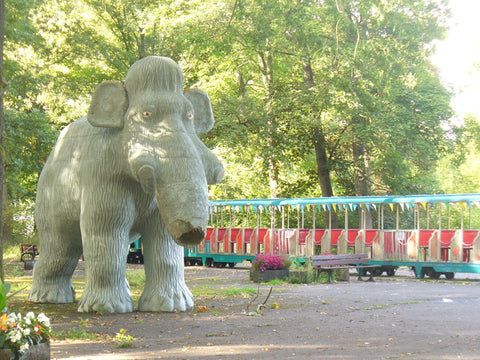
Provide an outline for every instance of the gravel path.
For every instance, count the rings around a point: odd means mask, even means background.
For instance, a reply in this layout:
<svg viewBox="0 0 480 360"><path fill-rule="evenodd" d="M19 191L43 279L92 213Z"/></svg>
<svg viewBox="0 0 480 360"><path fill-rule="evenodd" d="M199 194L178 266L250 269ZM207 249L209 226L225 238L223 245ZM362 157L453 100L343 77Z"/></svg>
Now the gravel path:
<svg viewBox="0 0 480 360"><path fill-rule="evenodd" d="M425 359L480 359L480 322L477 314L480 309L480 284L479 280L447 281L420 281L411 277L379 278L374 282L361 282L352 276L350 281L331 284L290 285L275 285L261 315L254 315L257 305L264 302L271 287L261 284L257 299L254 294L225 295L226 289L257 289L257 285L248 281L248 271L244 269L221 269L198 267L188 267L185 273L190 287L200 294L205 290L205 296L197 296L195 311L188 313L138 313L110 315L78 314L67 314L53 318L54 330L76 328L104 334L104 340L53 341L52 348L53 359L229 359ZM132 348L117 348L111 339L122 328L135 338Z"/></svg>

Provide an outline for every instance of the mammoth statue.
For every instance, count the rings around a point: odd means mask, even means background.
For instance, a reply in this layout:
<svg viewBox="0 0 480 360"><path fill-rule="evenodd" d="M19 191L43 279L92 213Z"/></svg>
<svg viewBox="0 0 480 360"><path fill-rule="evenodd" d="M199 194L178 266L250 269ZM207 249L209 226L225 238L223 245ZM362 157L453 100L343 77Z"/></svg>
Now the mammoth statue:
<svg viewBox="0 0 480 360"><path fill-rule="evenodd" d="M194 246L204 239L208 217L208 184L218 183L223 177L223 166L214 154L202 143L197 134L210 130L214 124L210 100L205 92L195 89L183 92L183 73L174 61L166 57L150 56L138 61L130 67L124 83L106 80L95 89L87 116L79 119L66 127L61 133L54 149L50 155L39 178L35 212L36 224L40 240L40 257L34 268L33 283L29 298L33 302L63 303L74 302L75 294L71 279L79 259L83 253L86 265L86 284L77 309L81 312L129 312L134 309L126 276L126 259L131 241L141 236L144 248L146 284L138 305L139 311L185 311L193 308L193 296L185 284L183 268L183 246Z"/></svg>

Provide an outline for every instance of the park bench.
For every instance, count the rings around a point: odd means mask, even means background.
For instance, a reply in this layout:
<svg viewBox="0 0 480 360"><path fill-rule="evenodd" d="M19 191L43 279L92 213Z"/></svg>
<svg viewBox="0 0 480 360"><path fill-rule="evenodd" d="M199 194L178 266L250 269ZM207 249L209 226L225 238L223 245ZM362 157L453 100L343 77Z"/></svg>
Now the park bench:
<svg viewBox="0 0 480 360"><path fill-rule="evenodd" d="M21 257L20 260L21 262L34 261L36 256L40 255L39 254L38 250L37 245L33 244L20 244Z"/></svg>
<svg viewBox="0 0 480 360"><path fill-rule="evenodd" d="M20 248L21 254L20 261L24 263L24 269L27 270L32 270L35 262L35 257L39 255L39 252L36 244L20 244Z"/></svg>
<svg viewBox="0 0 480 360"><path fill-rule="evenodd" d="M333 283L332 276L334 270L356 268L359 273L359 280L361 280L360 270L368 271L369 277L368 281L374 281L373 276L373 269L379 267L379 265L369 265L370 260L366 254L341 254L337 255L331 254L326 255L319 255L311 256L312 264L317 273L327 272L329 277L329 283Z"/></svg>

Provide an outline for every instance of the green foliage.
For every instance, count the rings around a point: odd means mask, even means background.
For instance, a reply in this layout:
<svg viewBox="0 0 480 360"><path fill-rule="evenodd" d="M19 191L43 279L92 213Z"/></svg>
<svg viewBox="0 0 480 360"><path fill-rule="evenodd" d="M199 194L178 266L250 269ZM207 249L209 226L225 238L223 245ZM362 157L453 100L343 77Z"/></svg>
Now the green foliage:
<svg viewBox="0 0 480 360"><path fill-rule="evenodd" d="M239 150L228 154L249 154L256 176L244 178L238 161L229 155L224 190L212 193L215 197L229 191L236 197L239 192L248 195L253 187L272 196L292 197L319 194L318 179L312 168L328 167L338 195L352 195L360 192L354 176L365 183L367 193L406 193L432 191L431 180L421 181L432 172L443 140L440 122L449 119L449 95L429 70L424 45L443 34L443 17L447 14L442 8L433 15L432 6L406 1L394 5L371 2L343 2L337 6L332 3L278 3L240 2L233 16L230 28L237 43L235 56L242 59L242 68L237 70L237 80L226 83L236 103L223 103L216 109L224 116L215 136L230 149L234 139ZM327 162L315 164L314 143L322 143ZM249 107L260 101L261 108L254 108L254 114ZM358 142L362 144L359 152L352 151ZM243 139L250 139L251 148ZM270 188L264 187L268 180ZM240 176L244 181L235 181ZM236 104L237 111L231 111Z"/></svg>
<svg viewBox="0 0 480 360"><path fill-rule="evenodd" d="M5 168L6 172L6 180L9 198L19 201L33 200L35 196L36 185L39 174L53 146L57 133L50 128L48 121L44 113L36 109L29 111L21 111L14 109L10 110L8 108L5 112L5 125L4 134L5 138L6 158Z"/></svg>
<svg viewBox="0 0 480 360"><path fill-rule="evenodd" d="M437 176L440 180L443 189L445 193L476 193L480 192L480 183L478 180L478 173L480 170L480 163L478 159L480 158L480 125L479 120L468 114L463 120L463 123L458 125L452 129L452 136L454 140L452 143L453 149L440 160L437 169Z"/></svg>
<svg viewBox="0 0 480 360"><path fill-rule="evenodd" d="M9 299L10 299L17 294L21 292L24 288L21 289L9 294L11 289L11 285L7 283L3 283L0 279L0 312L6 312L7 310L7 303Z"/></svg>
<svg viewBox="0 0 480 360"><path fill-rule="evenodd" d="M307 260L304 264L299 264L294 262L290 268L290 273L289 282L295 284L316 282L318 280L318 276L317 272L313 267L311 260Z"/></svg>
<svg viewBox="0 0 480 360"><path fill-rule="evenodd" d="M473 120L458 129L450 124L449 94L440 83L428 60L432 41L443 36L448 13L442 2L403 0L395 2L363 1L319 1L213 0L203 1L81 0L74 3L55 0L7 0L5 75L8 85L5 95L6 129L7 188L13 214L19 203L33 202L38 174L59 130L87 112L91 93L97 84L106 79L123 79L129 66L141 57L153 54L170 56L180 64L185 74L185 86L204 88L211 97L216 120L215 128L201 139L223 159L226 166L225 181L209 189L212 198L304 197L325 195L329 185L335 195L396 194L477 191L475 172L478 156L478 133ZM439 169L435 175L438 162L443 155Z"/></svg>
<svg viewBox="0 0 480 360"><path fill-rule="evenodd" d="M1 312L5 312L5 310L7 303L7 295L10 290L10 285L8 284L4 284L0 279L0 310Z"/></svg>

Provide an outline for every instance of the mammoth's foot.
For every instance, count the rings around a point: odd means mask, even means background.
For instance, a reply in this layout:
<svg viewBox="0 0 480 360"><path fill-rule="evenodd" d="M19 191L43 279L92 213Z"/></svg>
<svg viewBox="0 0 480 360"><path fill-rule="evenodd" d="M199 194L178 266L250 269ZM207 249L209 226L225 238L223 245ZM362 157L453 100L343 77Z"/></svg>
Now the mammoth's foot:
<svg viewBox="0 0 480 360"><path fill-rule="evenodd" d="M133 312L133 303L128 290L126 289L121 291L117 288L107 288L105 289L85 289L85 290L79 302L78 312L83 312L115 313Z"/></svg>
<svg viewBox="0 0 480 360"><path fill-rule="evenodd" d="M189 311L193 309L194 301L193 296L185 283L181 284L176 284L176 286L168 286L157 288L145 288L143 293L139 301L139 311L163 311L167 312L178 311Z"/></svg>
<svg viewBox="0 0 480 360"><path fill-rule="evenodd" d="M75 300L75 292L73 287L70 281L65 281L60 280L58 281L51 281L45 282L39 281L35 281L30 292L29 297L29 301L36 303L73 303Z"/></svg>

